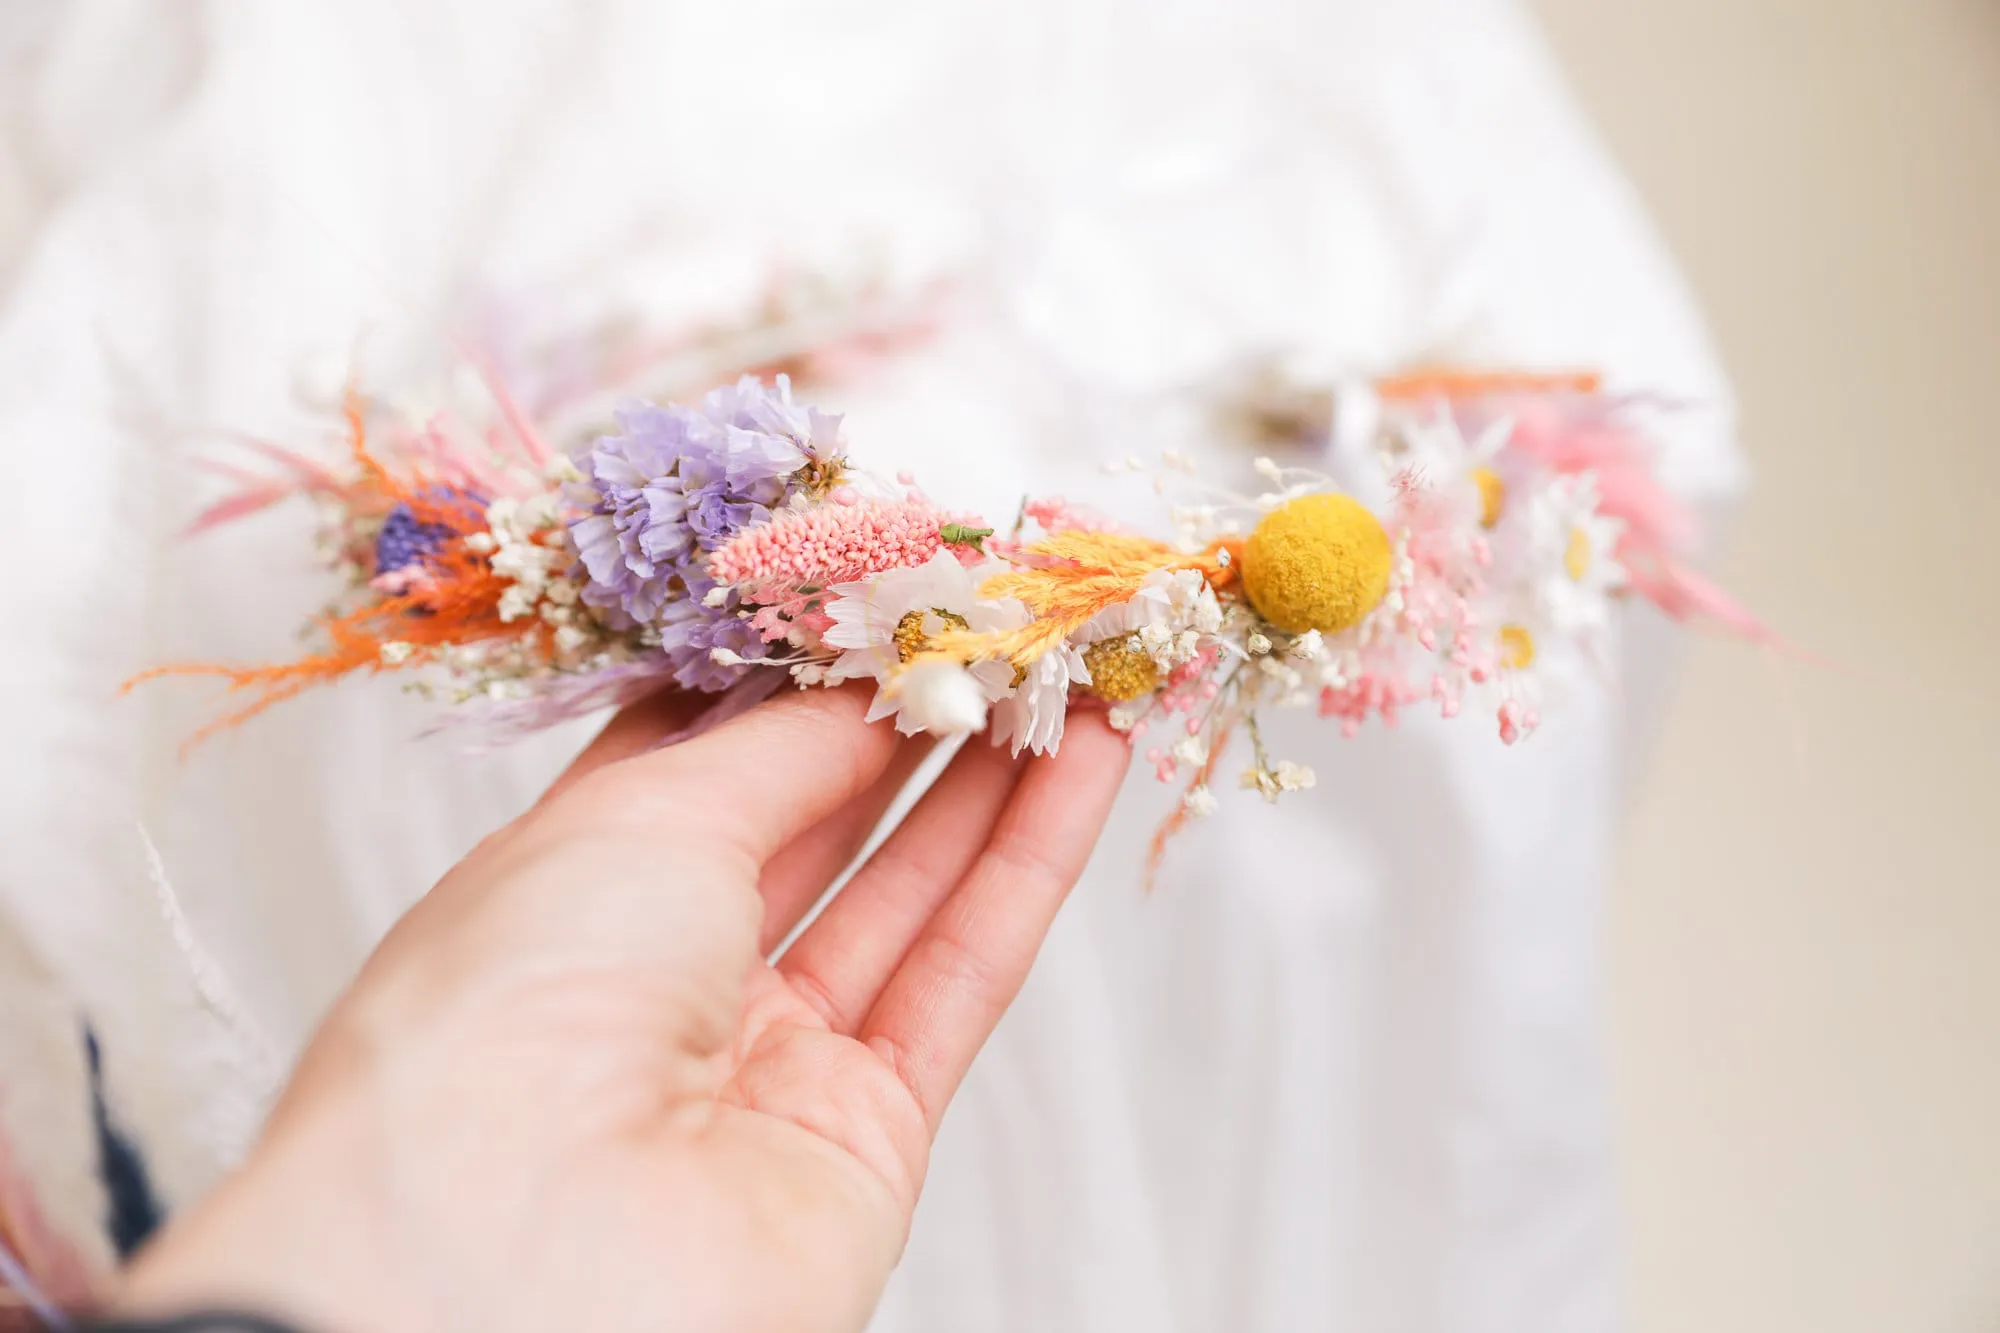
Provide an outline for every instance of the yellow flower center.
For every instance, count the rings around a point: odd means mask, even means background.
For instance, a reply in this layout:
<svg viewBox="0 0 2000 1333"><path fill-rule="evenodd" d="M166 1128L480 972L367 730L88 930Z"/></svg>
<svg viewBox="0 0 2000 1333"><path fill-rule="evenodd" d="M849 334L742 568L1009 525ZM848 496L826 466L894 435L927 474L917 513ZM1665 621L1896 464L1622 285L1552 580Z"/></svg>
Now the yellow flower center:
<svg viewBox="0 0 2000 1333"><path fill-rule="evenodd" d="M1564 556L1564 567L1571 580L1580 582L1590 567L1593 554L1588 534L1580 526L1571 528Z"/></svg>
<svg viewBox="0 0 2000 1333"><path fill-rule="evenodd" d="M1532 634L1526 627L1516 624L1506 624L1499 629L1500 659L1503 666L1513 670L1522 670L1532 665L1536 655L1536 646Z"/></svg>
<svg viewBox="0 0 2000 1333"><path fill-rule="evenodd" d="M1482 466L1474 469L1470 475L1479 492L1481 507L1480 523L1483 528L1490 529L1495 527L1500 517L1506 494L1506 484L1492 468Z"/></svg>
<svg viewBox="0 0 2000 1333"><path fill-rule="evenodd" d="M1124 702L1151 694L1159 687L1159 672L1150 654L1131 648L1129 639L1120 637L1093 643L1083 651L1083 660L1091 675L1090 692L1110 702Z"/></svg>
<svg viewBox="0 0 2000 1333"><path fill-rule="evenodd" d="M930 649L930 639L926 627L926 620L934 616L945 625L960 630L969 630L969 624L964 617L940 608L912 610L899 619L892 636L899 664L906 665Z"/></svg>
<svg viewBox="0 0 2000 1333"><path fill-rule="evenodd" d="M1314 493L1290 500L1267 513L1253 529L1244 547L1240 574L1247 597L1258 612L1278 628L1295 634L1313 630L1332 635L1357 624L1384 598L1390 581L1393 547L1381 523L1369 510L1350 497L1339 493Z"/></svg>

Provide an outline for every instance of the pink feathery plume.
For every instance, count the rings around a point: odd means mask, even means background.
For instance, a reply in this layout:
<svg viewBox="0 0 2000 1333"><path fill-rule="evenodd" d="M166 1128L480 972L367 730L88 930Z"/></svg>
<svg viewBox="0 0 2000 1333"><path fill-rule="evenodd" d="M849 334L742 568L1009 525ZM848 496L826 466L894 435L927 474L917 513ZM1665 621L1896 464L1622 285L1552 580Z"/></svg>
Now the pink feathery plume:
<svg viewBox="0 0 2000 1333"><path fill-rule="evenodd" d="M331 470L307 456L252 436L234 435L240 444L279 465L278 475L264 475L236 465L201 457L194 460L196 467L236 482L238 489L207 506L188 524L183 535L193 536L260 511L298 495L343 495L348 485Z"/></svg>
<svg viewBox="0 0 2000 1333"><path fill-rule="evenodd" d="M1519 399L1504 406L1514 414L1515 424L1508 446L1560 473L1593 473L1601 512L1625 523L1617 550L1633 589L1669 616L1682 621L1706 619L1752 641L1776 643L1776 635L1749 610L1681 562L1699 544L1701 532L1697 514L1661 481L1651 441L1621 417L1622 400Z"/></svg>
<svg viewBox="0 0 2000 1333"><path fill-rule="evenodd" d="M1778 636L1756 616L1707 579L1678 563L1663 559L1648 564L1622 557L1631 587L1671 618L1683 621L1706 619L1752 642L1779 644Z"/></svg>
<svg viewBox="0 0 2000 1333"><path fill-rule="evenodd" d="M805 510L786 512L738 534L709 557L709 572L721 583L768 591L772 596L750 595L752 601L773 601L799 590L855 581L886 570L924 564L946 544L944 529L952 518L925 500L861 501L848 492L845 500Z"/></svg>

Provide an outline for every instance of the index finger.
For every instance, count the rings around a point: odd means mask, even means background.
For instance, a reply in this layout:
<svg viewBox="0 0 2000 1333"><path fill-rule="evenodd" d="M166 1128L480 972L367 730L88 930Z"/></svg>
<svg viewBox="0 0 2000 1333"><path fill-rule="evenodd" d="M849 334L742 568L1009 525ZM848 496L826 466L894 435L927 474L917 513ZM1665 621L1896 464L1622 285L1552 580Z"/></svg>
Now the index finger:
<svg viewBox="0 0 2000 1333"><path fill-rule="evenodd" d="M570 810L637 824L660 833L749 853L758 864L868 788L886 771L897 751L898 734L891 727L867 724L868 689L860 684L830 688L792 689L675 746L657 749L659 719L676 717L673 704L663 704L659 715L643 715L613 736L616 720L596 757L587 750L578 771L566 777L548 803L551 817Z"/></svg>

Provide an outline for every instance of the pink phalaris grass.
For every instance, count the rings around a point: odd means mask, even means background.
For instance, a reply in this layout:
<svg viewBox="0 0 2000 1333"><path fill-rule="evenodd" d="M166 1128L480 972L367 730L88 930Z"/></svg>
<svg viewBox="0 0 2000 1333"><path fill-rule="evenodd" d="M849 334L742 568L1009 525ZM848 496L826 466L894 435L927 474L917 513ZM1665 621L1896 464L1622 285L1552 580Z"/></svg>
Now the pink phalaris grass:
<svg viewBox="0 0 2000 1333"><path fill-rule="evenodd" d="M1683 562L1701 542L1699 517L1660 478L1651 441L1624 419L1625 400L1588 398L1580 402L1531 400L1506 404L1516 417L1508 447L1561 474L1589 472L1594 476L1601 512L1624 523L1617 552L1634 590L1672 618L1683 621L1708 620L1754 642L1776 644L1780 640L1759 618Z"/></svg>
<svg viewBox="0 0 2000 1333"><path fill-rule="evenodd" d="M709 574L719 582L749 589L749 601L778 603L803 591L859 580L890 569L922 565L947 544L943 529L956 520L926 500L866 501L836 495L833 503L778 514L771 521L741 532L709 556ZM971 547L971 542L957 542L954 547Z"/></svg>

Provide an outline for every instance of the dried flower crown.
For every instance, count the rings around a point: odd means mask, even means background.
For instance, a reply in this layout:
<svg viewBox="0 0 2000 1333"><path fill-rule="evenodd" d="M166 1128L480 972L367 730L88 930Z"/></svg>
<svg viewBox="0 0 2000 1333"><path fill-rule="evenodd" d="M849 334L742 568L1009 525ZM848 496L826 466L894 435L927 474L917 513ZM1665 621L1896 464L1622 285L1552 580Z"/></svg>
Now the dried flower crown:
<svg viewBox="0 0 2000 1333"><path fill-rule="evenodd" d="M1683 564L1692 525L1658 481L1648 440L1590 379L1428 376L1377 385L1372 448L1385 481L1377 504L1364 503L1319 472L1258 459L1256 493L1200 492L1184 459L1165 455L1158 480L1194 492L1173 510L1170 540L1128 531L1056 499L1029 500L1006 530L937 505L906 475L884 480L851 463L839 419L794 402L788 381L745 378L690 405L633 404L618 413L617 428L568 454L548 448L521 418L471 441L433 426L393 428L371 443L360 403L347 403L348 467L334 470L285 453L286 485L322 501L327 549L350 585L343 603L318 622L322 650L277 667L173 666L147 674L216 674L252 697L222 727L314 685L358 671L416 671L416 685L503 733L549 725L669 685L723 696L722 711L745 706L784 683L876 682L872 714L909 733L990 733L1016 752L1055 750L1068 709L1086 699L1105 705L1163 781L1186 781L1180 816L1207 813L1225 744L1241 729L1252 751L1240 784L1268 796L1313 785L1310 769L1272 757L1258 719L1266 709L1313 704L1349 732L1428 701L1446 718L1474 708L1511 744L1535 729L1546 700L1593 665L1619 596L1636 592L1679 618L1703 614L1751 636L1762 628Z"/></svg>

